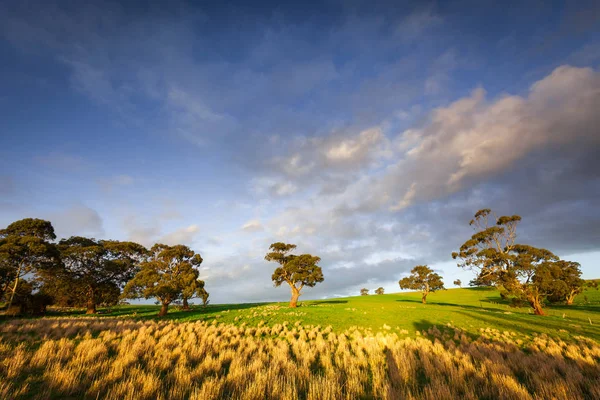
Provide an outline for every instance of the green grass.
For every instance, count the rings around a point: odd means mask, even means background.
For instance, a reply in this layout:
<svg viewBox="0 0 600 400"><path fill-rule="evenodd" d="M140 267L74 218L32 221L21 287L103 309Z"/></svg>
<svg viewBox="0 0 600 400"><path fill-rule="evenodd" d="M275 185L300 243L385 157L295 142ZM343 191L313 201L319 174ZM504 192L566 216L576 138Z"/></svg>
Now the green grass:
<svg viewBox="0 0 600 400"><path fill-rule="evenodd" d="M380 331L398 332L405 329L410 334L427 329L432 326L453 325L477 336L482 329L492 328L502 331L513 331L526 335L543 333L566 339L574 335L581 335L600 341L600 290L590 290L577 297L574 306L554 306L546 308L547 316L535 316L526 308L513 308L500 298L497 290L484 288L452 289L428 295L428 304L421 304L419 293L403 293L362 296L315 301L303 301L297 309L288 309L286 303L267 303L211 305L207 307L196 306L190 311L181 311L173 307L165 318L180 321L214 321L239 325L256 326L261 323L270 325L301 322L304 326L311 325L324 327L331 326L334 331L340 332L354 326ZM117 306L100 316L144 319L157 318L158 306ZM51 316L86 316L81 312L52 313Z"/></svg>

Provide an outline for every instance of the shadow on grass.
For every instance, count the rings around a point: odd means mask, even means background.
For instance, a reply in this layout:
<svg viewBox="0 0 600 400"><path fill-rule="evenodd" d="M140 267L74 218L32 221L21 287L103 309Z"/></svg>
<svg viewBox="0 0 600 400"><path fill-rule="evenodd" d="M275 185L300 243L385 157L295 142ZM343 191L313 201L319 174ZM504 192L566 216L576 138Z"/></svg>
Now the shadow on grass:
<svg viewBox="0 0 600 400"><path fill-rule="evenodd" d="M346 300L323 300L325 301L321 301L305 302L309 305L328 304L344 304L349 302Z"/></svg>
<svg viewBox="0 0 600 400"><path fill-rule="evenodd" d="M563 331L567 333L587 336L596 340L600 340L600 325L592 325L580 318L573 318L563 319L559 317L549 316L538 316L531 314L516 313L512 314L507 314L489 313L476 310L469 310L465 311L457 311L457 313L476 319L498 329L510 331L515 331L529 335L538 334L542 333L541 328L552 330L551 335Z"/></svg>

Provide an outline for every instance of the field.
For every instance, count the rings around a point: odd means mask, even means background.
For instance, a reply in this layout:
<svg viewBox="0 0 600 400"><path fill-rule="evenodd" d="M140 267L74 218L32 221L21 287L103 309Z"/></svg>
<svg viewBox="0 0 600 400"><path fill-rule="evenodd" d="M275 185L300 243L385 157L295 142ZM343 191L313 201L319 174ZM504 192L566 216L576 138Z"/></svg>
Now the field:
<svg viewBox="0 0 600 400"><path fill-rule="evenodd" d="M289 309L283 304L214 305L187 312L174 310L165 318L155 319L158 306L125 306L108 310L98 317L87 317L74 312L36 319L18 319L0 323L0 398L59 398L200 399L223 398L247 399L430 398L512 398L516 399L539 398L575 399L600 397L600 291L590 291L578 297L575 305L549 308L547 317L532 316L526 308L512 308L501 302L497 291L481 289L454 289L429 295L429 304L421 305L419 293L408 293L303 302L298 309Z"/></svg>

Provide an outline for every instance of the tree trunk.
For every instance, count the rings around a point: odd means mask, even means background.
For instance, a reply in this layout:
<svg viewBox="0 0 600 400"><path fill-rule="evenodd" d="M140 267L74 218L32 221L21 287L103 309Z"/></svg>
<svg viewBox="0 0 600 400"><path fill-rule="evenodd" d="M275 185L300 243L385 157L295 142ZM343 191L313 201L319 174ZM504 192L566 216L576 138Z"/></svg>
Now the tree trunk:
<svg viewBox="0 0 600 400"><path fill-rule="evenodd" d="M93 299L89 299L87 302L87 307L86 314L96 314L97 310L96 309L96 305L94 300Z"/></svg>
<svg viewBox="0 0 600 400"><path fill-rule="evenodd" d="M19 264L19 268L18 268L16 276L15 283L13 287L10 299L8 305L7 310L10 310L11 307L13 302L16 291L17 290L20 277L20 275L22 268L22 264Z"/></svg>
<svg viewBox="0 0 600 400"><path fill-rule="evenodd" d="M572 292L568 295L567 294L566 303L568 305L573 305L576 294Z"/></svg>
<svg viewBox="0 0 600 400"><path fill-rule="evenodd" d="M296 308L297 306L298 299L300 295L300 291L297 288L293 287L292 288L292 295L291 300L289 306L291 308Z"/></svg>
<svg viewBox="0 0 600 400"><path fill-rule="evenodd" d="M542 307L540 300L537 296L532 296L529 298L529 302L533 309L535 315L539 315L541 316L546 315Z"/></svg>
<svg viewBox="0 0 600 400"><path fill-rule="evenodd" d="M159 313L158 316L166 316L168 312L168 308L169 304L167 303L162 303L162 305Z"/></svg>
<svg viewBox="0 0 600 400"><path fill-rule="evenodd" d="M426 301L427 293L422 293L422 304L426 304Z"/></svg>
<svg viewBox="0 0 600 400"><path fill-rule="evenodd" d="M88 287L88 294L87 307L86 314L95 314L97 313L96 306L96 302L95 291L93 286L89 286L91 287Z"/></svg>
<svg viewBox="0 0 600 400"><path fill-rule="evenodd" d="M188 298L187 297L183 297L182 309L186 311L189 311L190 309L188 302Z"/></svg>

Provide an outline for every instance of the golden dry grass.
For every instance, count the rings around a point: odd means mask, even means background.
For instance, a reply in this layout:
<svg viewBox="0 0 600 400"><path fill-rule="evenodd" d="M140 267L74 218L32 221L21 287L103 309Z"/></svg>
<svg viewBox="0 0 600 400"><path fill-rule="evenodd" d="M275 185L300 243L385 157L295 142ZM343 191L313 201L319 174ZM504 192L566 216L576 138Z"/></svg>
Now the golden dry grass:
<svg viewBox="0 0 600 400"><path fill-rule="evenodd" d="M513 333L487 329L477 338L471 338L463 330L453 327L433 328L413 339L397 333L375 333L359 328L337 333L328 328L290 324L252 327L200 322L137 321L120 319L62 319L16 320L0 325L0 399L88 398L93 399L352 399L360 398L407 399L487 398L502 399L561 399L600 398L600 346L594 341L579 336L569 343L542 335L523 340Z"/></svg>

